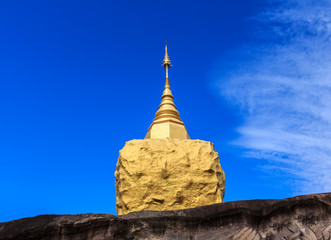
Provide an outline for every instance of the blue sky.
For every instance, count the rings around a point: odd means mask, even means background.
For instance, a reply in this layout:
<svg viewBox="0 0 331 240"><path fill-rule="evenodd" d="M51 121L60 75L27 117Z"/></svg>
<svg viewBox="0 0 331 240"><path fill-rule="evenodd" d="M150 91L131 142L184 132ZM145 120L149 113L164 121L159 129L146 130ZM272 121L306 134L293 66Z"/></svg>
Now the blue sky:
<svg viewBox="0 0 331 240"><path fill-rule="evenodd" d="M330 191L331 147L331 44L331 1L282 1L166 1L12 1L0 3L0 177L0 222L42 214L71 214L93 212L116 213L115 206L114 174L119 151L127 140L144 138L160 102L165 76L161 65L164 52L164 41L168 40L168 48L173 67L170 71L170 81L176 104L191 137L213 142L220 155L220 161L226 175L225 201L265 198L284 198L296 195Z"/></svg>

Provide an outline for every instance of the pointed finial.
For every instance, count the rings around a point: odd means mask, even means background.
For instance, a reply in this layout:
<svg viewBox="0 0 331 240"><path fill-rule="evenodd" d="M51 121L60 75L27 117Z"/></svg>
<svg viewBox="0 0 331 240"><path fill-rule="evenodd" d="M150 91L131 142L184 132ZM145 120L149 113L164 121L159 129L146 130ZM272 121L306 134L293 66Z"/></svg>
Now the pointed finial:
<svg viewBox="0 0 331 240"><path fill-rule="evenodd" d="M171 62L168 55L167 46L167 41L165 41L165 54L162 66L164 67L162 68L166 68L166 67L170 68L172 66L171 63Z"/></svg>
<svg viewBox="0 0 331 240"><path fill-rule="evenodd" d="M152 124L149 128L147 133L144 139L160 139L165 138L186 139L190 139L185 126L182 120L174 102L172 93L170 87L168 75L168 71L171 66L171 62L168 55L167 48L167 42L165 42L165 55L162 66L166 69L166 80L163 93L161 99L161 103L158 110L155 115L155 117Z"/></svg>

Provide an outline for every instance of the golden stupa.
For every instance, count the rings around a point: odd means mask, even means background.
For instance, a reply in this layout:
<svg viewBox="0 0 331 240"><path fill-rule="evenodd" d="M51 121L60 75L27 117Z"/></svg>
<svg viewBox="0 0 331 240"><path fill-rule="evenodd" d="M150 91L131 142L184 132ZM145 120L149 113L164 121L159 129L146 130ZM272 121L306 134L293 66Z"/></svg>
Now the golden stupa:
<svg viewBox="0 0 331 240"><path fill-rule="evenodd" d="M220 164L219 156L211 142L199 140L194 140L190 139L185 126L175 105L169 82L168 73L171 63L169 58L166 43L165 50L165 56L163 62L163 66L166 70L166 80L161 103L153 121L144 139L137 139L126 142L124 147L120 150L115 173L116 203L116 210L119 215L126 214L131 212L152 210L153 211L163 211L190 208L222 202L224 196L225 184L225 176Z"/></svg>
<svg viewBox="0 0 331 240"><path fill-rule="evenodd" d="M165 47L165 54L162 66L166 69L166 79L161 103L159 106L158 110L155 115L155 117L144 139L161 139L165 138L180 139L190 139L185 126L182 120L174 102L172 93L170 89L168 74L168 70L172 67L171 62L168 55L167 46L167 41Z"/></svg>

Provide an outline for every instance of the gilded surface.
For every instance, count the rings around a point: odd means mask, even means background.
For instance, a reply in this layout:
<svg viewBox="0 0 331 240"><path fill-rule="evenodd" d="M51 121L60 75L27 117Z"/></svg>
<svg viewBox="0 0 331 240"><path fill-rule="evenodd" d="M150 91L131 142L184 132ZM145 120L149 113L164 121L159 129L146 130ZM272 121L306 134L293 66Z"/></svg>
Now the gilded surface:
<svg viewBox="0 0 331 240"><path fill-rule="evenodd" d="M172 93L170 87L168 76L168 69L172 66L168 55L167 48L166 44L165 51L165 55L162 66L166 69L166 80L162 97L162 100L154 119L146 134L145 139L160 139L170 137L168 138L186 139L190 139L185 126L182 120L174 102Z"/></svg>
<svg viewBox="0 0 331 240"><path fill-rule="evenodd" d="M116 206L118 214L126 214L130 212L146 210L172 210L190 208L222 202L224 193L225 176L220 164L218 154L214 149L213 144L208 141L171 139L156 139L134 140L127 142L124 147L120 152L115 174L116 198Z"/></svg>

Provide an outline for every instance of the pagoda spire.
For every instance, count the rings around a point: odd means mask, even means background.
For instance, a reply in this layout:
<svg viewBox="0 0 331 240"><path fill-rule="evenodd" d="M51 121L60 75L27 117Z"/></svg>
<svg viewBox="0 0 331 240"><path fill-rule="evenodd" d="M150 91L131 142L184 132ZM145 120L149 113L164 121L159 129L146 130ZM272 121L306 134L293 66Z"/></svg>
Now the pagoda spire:
<svg viewBox="0 0 331 240"><path fill-rule="evenodd" d="M165 41L165 54L162 66L166 69L166 81L168 81L168 69L170 69L172 67L170 59L168 54L167 47L167 41Z"/></svg>
<svg viewBox="0 0 331 240"><path fill-rule="evenodd" d="M161 103L159 106L158 110L155 115L153 122L149 128L147 133L145 139L151 138L152 139L170 138L185 139L190 139L185 126L183 122L180 117L180 115L174 103L173 96L170 87L168 74L168 70L172 67L167 48L167 42L165 42L165 54L162 66L166 69L166 79Z"/></svg>

